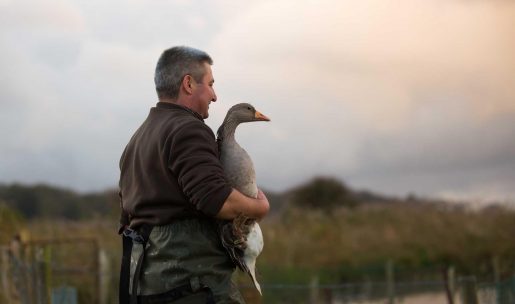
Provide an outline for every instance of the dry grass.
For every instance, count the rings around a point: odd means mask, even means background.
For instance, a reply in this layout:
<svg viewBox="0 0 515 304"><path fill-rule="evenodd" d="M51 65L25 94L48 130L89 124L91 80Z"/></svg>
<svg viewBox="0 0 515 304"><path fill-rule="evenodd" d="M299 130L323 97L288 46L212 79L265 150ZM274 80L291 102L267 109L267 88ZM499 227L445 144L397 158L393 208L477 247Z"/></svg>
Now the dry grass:
<svg viewBox="0 0 515 304"><path fill-rule="evenodd" d="M389 204L362 205L352 209L343 208L326 211L289 208L279 216L261 222L265 240L265 248L258 260L259 279L263 284L280 283L308 283L315 276L320 277L320 283L337 283L367 280L384 280L384 263L391 259L395 265L397 279L414 280L423 276L441 279L441 272L446 266L455 265L458 274L473 274L485 278L492 278L492 260L496 258L502 276L512 275L515 261L515 243L512 238L515 233L515 212L496 208L480 211L469 211L457 208L449 208L434 204L388 203ZM117 233L117 220L113 218L100 218L78 221L52 220L37 220L25 222L3 215L10 220L1 220L0 240L4 241L24 227L29 231L31 239L67 239L76 237L96 239L111 263L111 287L116 292L119 261L121 253L120 239ZM240 276L240 281L246 283L251 282ZM84 250L83 255L93 254ZM62 257L71 261L76 258ZM112 300L117 296L113 291Z"/></svg>
<svg viewBox="0 0 515 304"><path fill-rule="evenodd" d="M406 203L394 203L396 204L368 205L353 209L338 209L328 214L322 211L290 209L281 217L263 224L265 239L265 250L259 261L262 267L273 269L277 273L278 269L301 268L316 272L321 269L327 269L337 273L339 268L342 272L336 275L342 278L356 279L360 277L346 277L345 269L358 268L365 269L373 265L380 267L388 260L393 260L398 269L405 268L415 271L431 268L438 274L443 267L454 265L463 273L486 275L492 272L491 261L495 256L501 261L507 274L512 272L511 266L515 260L515 245L512 240L515 230L515 212L498 209L479 211L471 211L455 208L444 208L438 205L418 205Z"/></svg>

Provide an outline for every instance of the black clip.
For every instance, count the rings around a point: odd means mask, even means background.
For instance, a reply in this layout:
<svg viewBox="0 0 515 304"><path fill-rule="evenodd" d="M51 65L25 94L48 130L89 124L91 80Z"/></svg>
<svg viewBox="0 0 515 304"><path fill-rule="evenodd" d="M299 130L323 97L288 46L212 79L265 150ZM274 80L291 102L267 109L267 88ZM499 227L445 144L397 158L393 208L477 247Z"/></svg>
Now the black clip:
<svg viewBox="0 0 515 304"><path fill-rule="evenodd" d="M123 234L126 238L127 237L140 244L144 244L145 243L145 239L136 231L130 228L126 228L123 232Z"/></svg>

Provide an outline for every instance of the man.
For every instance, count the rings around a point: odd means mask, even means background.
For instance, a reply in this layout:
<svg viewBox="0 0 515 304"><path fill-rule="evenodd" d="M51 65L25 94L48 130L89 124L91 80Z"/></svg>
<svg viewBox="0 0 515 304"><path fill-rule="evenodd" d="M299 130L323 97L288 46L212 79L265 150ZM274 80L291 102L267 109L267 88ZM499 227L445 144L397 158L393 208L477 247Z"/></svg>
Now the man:
<svg viewBox="0 0 515 304"><path fill-rule="evenodd" d="M209 105L217 100L213 86L212 59L205 52L188 47L173 47L163 52L157 64L154 78L159 101L133 136L124 151L120 161L120 192L122 212L120 233L124 233L124 256L120 281L120 303L243 303L241 296L230 281L234 266L222 246L215 223L216 219L233 219L241 213L258 220L268 214L269 202L261 190L257 199L247 197L228 185L219 159L214 132L203 122L209 115Z"/></svg>

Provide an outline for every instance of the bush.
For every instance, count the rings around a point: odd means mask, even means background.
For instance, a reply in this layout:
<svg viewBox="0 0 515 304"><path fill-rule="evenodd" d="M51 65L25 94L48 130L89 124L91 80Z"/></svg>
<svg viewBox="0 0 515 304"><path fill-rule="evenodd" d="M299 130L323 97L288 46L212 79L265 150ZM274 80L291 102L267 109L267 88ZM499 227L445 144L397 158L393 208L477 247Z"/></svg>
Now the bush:
<svg viewBox="0 0 515 304"><path fill-rule="evenodd" d="M0 244L5 244L9 242L15 235L19 233L20 229L23 227L24 221L22 217L19 213L14 210L9 208L4 202L0 201Z"/></svg>

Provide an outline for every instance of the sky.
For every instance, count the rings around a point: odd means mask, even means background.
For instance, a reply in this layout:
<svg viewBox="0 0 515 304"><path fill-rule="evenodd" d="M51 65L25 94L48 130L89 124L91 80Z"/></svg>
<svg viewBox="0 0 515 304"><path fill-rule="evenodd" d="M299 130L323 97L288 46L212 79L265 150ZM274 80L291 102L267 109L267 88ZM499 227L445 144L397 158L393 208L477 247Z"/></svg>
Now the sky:
<svg viewBox="0 0 515 304"><path fill-rule="evenodd" d="M117 186L119 171L117 162L126 143L157 101L153 81L155 64L162 51L174 45L186 45L206 50L214 60L213 70L218 101L211 105L208 124L215 132L231 105L248 101L273 121L243 124L237 130L237 139L253 158L259 187L281 192L321 175L338 177L353 188L400 196L411 194L452 199L515 201L515 11L515 2L506 0L318 0L228 1L144 0L0 0L0 183L46 183L79 191L99 191Z"/></svg>

